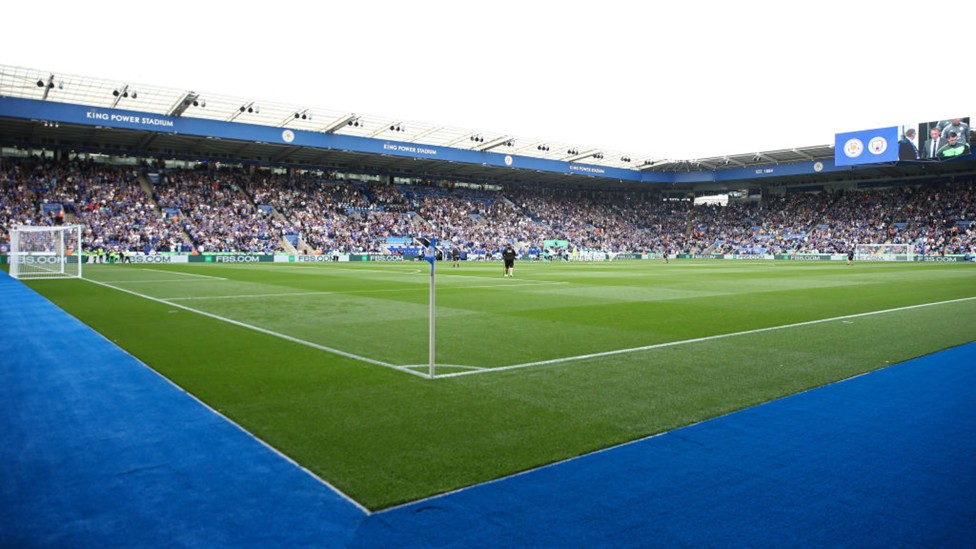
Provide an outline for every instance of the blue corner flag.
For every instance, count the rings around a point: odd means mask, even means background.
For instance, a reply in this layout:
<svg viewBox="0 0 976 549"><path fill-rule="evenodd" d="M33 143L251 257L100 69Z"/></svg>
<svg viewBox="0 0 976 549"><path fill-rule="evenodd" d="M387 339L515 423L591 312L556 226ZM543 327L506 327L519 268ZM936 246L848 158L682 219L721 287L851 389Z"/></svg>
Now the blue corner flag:
<svg viewBox="0 0 976 549"><path fill-rule="evenodd" d="M431 238L425 251L424 259L430 263L433 270L436 259L436 243L435 239Z"/></svg>

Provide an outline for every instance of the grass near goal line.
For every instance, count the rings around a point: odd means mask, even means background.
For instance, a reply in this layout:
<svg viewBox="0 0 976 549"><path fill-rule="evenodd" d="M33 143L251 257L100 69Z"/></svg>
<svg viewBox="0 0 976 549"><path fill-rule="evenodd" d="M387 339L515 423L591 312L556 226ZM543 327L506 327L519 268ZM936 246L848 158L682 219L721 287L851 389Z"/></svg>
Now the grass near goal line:
<svg viewBox="0 0 976 549"><path fill-rule="evenodd" d="M842 262L625 261L612 263L517 263L515 279L502 278L499 263L467 263L458 269L437 265L437 380L426 379L427 355L428 272L426 263L187 265L157 266L90 265L85 267L86 280L33 281L29 285L208 404L373 510L499 477L678 427L976 339L976 270L972 265L879 263L846 265Z"/></svg>

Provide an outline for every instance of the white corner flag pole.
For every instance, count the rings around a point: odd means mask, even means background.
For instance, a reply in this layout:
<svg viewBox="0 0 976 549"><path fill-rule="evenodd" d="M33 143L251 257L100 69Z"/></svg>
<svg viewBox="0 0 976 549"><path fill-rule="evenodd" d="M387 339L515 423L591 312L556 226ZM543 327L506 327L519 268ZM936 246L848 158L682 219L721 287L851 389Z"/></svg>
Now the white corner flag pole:
<svg viewBox="0 0 976 549"><path fill-rule="evenodd" d="M436 249L433 242L431 242L428 259L430 263L430 277L429 300L429 379L435 378L435 273Z"/></svg>

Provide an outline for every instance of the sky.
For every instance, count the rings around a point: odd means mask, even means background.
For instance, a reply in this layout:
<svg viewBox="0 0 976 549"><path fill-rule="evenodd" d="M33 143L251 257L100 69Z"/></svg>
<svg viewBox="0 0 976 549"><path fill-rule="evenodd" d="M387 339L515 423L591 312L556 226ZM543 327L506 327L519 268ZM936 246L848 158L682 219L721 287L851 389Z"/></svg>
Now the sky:
<svg viewBox="0 0 976 549"><path fill-rule="evenodd" d="M0 34L0 64L112 80L401 119L622 152L637 158L693 159L830 144L835 133L976 115L976 47L973 42L976 2L824 0L812 2L742 0L737 2L566 1L466 1L218 2L173 0L165 2L48 1L16 2L4 6L4 32Z"/></svg>

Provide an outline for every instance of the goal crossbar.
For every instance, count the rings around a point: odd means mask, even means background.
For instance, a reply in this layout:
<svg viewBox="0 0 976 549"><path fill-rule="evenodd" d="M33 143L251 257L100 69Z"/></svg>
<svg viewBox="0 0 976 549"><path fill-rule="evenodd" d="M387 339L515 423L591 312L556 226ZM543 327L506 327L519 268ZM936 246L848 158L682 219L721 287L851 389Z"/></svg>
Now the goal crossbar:
<svg viewBox="0 0 976 549"><path fill-rule="evenodd" d="M855 260L862 261L914 261L914 245L906 243L868 243L855 245Z"/></svg>
<svg viewBox="0 0 976 549"><path fill-rule="evenodd" d="M82 278L81 225L37 226L18 225L10 230L9 274L16 279L43 279Z"/></svg>

